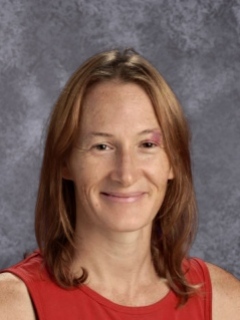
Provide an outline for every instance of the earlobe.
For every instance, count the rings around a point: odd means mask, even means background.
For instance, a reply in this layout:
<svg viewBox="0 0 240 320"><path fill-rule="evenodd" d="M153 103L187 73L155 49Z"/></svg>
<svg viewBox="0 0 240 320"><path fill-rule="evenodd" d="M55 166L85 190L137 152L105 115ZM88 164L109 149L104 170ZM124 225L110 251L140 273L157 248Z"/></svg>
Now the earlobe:
<svg viewBox="0 0 240 320"><path fill-rule="evenodd" d="M169 170L169 173L168 180L173 180L175 178L174 173L172 166L171 166Z"/></svg>
<svg viewBox="0 0 240 320"><path fill-rule="evenodd" d="M62 166L61 172L62 174L62 178L66 180L73 180L72 177L71 173L65 160Z"/></svg>

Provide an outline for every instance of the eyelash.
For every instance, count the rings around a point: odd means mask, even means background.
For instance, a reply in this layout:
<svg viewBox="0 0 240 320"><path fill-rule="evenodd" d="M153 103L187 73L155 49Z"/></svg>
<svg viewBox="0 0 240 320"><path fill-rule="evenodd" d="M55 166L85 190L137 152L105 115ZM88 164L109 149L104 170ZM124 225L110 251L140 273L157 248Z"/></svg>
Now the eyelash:
<svg viewBox="0 0 240 320"><path fill-rule="evenodd" d="M93 146L93 149L95 149L99 151L103 151L110 150L113 148L108 145L103 143L101 144L97 144ZM150 141L146 141L141 144L141 145L143 148L150 149L157 147L157 144L154 142Z"/></svg>
<svg viewBox="0 0 240 320"><path fill-rule="evenodd" d="M145 148L150 149L155 147L158 145L154 142L150 141L145 141L147 142L143 142L142 144Z"/></svg>
<svg viewBox="0 0 240 320"><path fill-rule="evenodd" d="M104 151L108 149L113 149L106 144L102 143L103 144L98 144L93 146L93 148L99 150L100 151ZM103 147L104 145L104 149Z"/></svg>

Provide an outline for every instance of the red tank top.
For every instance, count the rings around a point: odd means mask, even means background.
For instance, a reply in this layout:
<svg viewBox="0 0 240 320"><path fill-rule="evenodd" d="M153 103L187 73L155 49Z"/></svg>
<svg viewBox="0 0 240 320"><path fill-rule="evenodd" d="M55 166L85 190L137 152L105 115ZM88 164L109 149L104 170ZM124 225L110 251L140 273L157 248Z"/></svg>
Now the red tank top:
<svg viewBox="0 0 240 320"><path fill-rule="evenodd" d="M48 272L44 266L40 253L35 252L26 259L2 272L10 272L20 278L24 282L28 289L36 311L39 320L75 320L79 319L88 320L149 320L155 320L159 319L168 320L211 320L211 285L209 273L207 267L203 261L198 259L193 259L189 260L190 266L187 276L188 280L193 284L202 284L200 292L189 299L189 300L184 306L177 308L176 307L178 301L176 295L171 291L161 300L149 306L135 307L122 306L112 302L91 289L85 285L72 289L64 289L60 287L52 281Z"/></svg>

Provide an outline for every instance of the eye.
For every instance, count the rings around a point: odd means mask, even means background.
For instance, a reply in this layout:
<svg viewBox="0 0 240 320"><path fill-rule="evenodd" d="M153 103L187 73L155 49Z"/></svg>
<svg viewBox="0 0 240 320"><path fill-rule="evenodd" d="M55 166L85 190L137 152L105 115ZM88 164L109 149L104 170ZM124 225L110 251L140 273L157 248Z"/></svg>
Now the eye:
<svg viewBox="0 0 240 320"><path fill-rule="evenodd" d="M98 145L94 145L93 148L100 151L110 150L111 149L110 146L109 146L106 144L96 144Z"/></svg>
<svg viewBox="0 0 240 320"><path fill-rule="evenodd" d="M157 146L156 143L154 143L150 141L145 141L147 142L143 142L142 145L143 148L147 148L148 149L153 148Z"/></svg>

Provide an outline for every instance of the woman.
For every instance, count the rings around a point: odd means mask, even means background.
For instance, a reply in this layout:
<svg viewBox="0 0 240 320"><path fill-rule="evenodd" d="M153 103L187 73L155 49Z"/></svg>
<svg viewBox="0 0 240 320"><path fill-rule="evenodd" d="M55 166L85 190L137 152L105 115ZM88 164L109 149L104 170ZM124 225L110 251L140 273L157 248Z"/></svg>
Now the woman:
<svg viewBox="0 0 240 320"><path fill-rule="evenodd" d="M115 50L96 55L83 64L70 79L55 105L49 125L41 174L36 210L36 234L39 250L17 265L4 271L1 276L0 287L0 318L7 319L142 319L232 319L240 319L238 312L240 306L240 288L239 281L219 268L197 259L188 259L188 252L194 236L196 221L196 209L189 151L189 135L187 125L179 103L174 94L165 81L152 65L132 50L119 51Z"/></svg>

